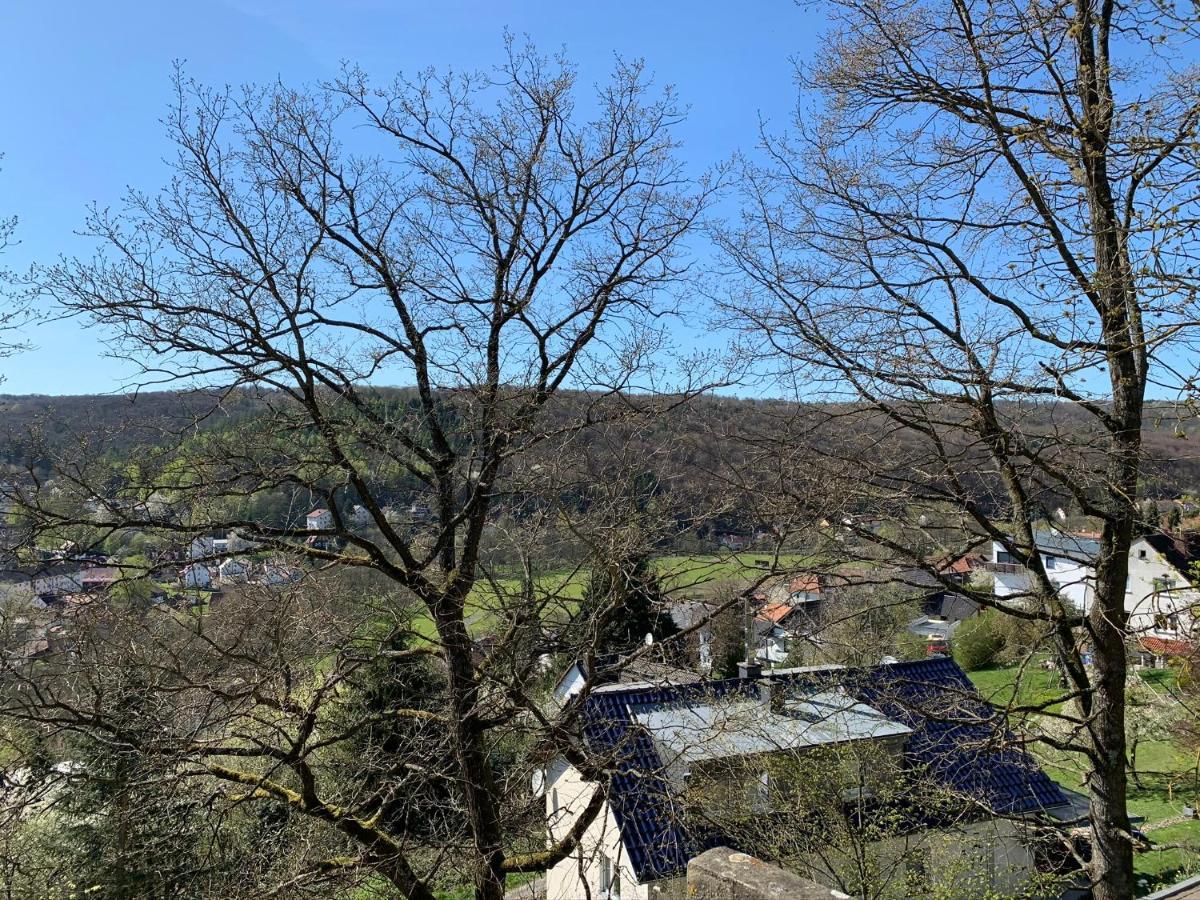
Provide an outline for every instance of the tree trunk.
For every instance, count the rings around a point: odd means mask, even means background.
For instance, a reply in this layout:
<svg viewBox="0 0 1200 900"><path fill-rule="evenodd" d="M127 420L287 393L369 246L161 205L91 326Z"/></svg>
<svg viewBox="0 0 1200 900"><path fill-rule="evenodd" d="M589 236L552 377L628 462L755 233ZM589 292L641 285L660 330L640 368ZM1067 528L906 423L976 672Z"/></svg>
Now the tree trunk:
<svg viewBox="0 0 1200 900"><path fill-rule="evenodd" d="M463 618L461 602L456 602L456 610L438 615L438 627L447 663L454 747L469 827L475 850L473 878L477 900L502 900L504 889L502 830L496 806L496 793L478 708L479 695L472 659L472 643Z"/></svg>
<svg viewBox="0 0 1200 900"><path fill-rule="evenodd" d="M1089 815L1093 839L1092 876L1095 900L1126 900L1133 896L1133 862L1126 797L1127 781L1124 698L1126 677L1123 595L1101 604L1099 595L1092 611L1095 674L1091 713L1094 755L1093 769L1089 781ZM1115 612L1116 622L1107 618Z"/></svg>

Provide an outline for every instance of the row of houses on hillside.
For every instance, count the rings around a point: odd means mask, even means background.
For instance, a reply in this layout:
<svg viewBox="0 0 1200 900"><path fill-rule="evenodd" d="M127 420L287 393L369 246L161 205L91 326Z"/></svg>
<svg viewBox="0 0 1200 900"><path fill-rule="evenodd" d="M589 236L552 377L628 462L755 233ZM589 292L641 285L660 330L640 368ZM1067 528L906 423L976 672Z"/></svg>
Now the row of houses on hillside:
<svg viewBox="0 0 1200 900"><path fill-rule="evenodd" d="M186 589L209 590L225 584L255 584L271 586L298 582L304 574L297 566L281 561L256 562L244 557L229 557L214 565L197 562L191 563L180 570L178 578L180 584Z"/></svg>
<svg viewBox="0 0 1200 900"><path fill-rule="evenodd" d="M860 588L886 587L919 603L921 615L908 625L910 631L931 641L944 643L960 621L976 613L979 606L960 594L946 590L944 584L925 572L915 569L876 569L825 573L807 572L768 582L751 598L753 638L757 661L768 666L783 666L799 643L820 644L831 606L845 593ZM694 600L674 605L671 612L677 626L684 630L698 624L698 659L693 661L702 672L712 669L713 625L708 620L716 606L713 602Z"/></svg>

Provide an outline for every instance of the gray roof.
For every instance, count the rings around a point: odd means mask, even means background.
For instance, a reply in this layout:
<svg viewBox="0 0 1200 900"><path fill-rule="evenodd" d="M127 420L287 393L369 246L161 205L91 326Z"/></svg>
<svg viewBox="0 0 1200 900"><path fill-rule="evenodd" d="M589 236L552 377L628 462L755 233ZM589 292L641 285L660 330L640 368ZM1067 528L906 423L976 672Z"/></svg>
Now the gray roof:
<svg viewBox="0 0 1200 900"><path fill-rule="evenodd" d="M1041 529L1034 532L1034 539L1039 550L1044 554L1062 556L1077 562L1092 564L1097 560L1100 554L1100 545L1098 541L1055 530Z"/></svg>
<svg viewBox="0 0 1200 900"><path fill-rule="evenodd" d="M910 734L911 729L852 697L839 688L789 690L782 703L773 709L769 701L743 695L712 696L690 703L644 703L631 709L634 719L647 729L657 748L669 778L678 783L694 764L707 760L754 755L857 740L877 739ZM787 690L783 685L774 685L771 690Z"/></svg>
<svg viewBox="0 0 1200 900"><path fill-rule="evenodd" d="M913 620L906 625L906 630L912 634L922 637L948 639L957 629L962 620L952 620L939 616L930 616L926 615Z"/></svg>

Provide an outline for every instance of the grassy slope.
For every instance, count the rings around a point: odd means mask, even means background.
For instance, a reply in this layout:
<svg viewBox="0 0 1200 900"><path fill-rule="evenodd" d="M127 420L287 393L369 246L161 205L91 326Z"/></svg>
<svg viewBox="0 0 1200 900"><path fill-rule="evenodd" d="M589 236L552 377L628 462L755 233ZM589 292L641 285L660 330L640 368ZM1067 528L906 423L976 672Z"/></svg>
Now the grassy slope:
<svg viewBox="0 0 1200 900"><path fill-rule="evenodd" d="M1200 820L1182 821L1183 806L1195 806L1200 798L1200 781L1197 777L1197 755L1175 740L1144 740L1138 745L1137 760L1140 784L1131 780L1128 796L1130 814L1144 817L1142 828L1156 844L1185 844L1186 848L1148 851L1137 855L1134 864L1139 877L1138 893L1147 893L1161 885L1172 883L1200 871ZM971 680L984 696L1001 706L1013 701L1020 704L1039 704L1060 695L1057 672L1028 667L1017 685L1018 670L1014 668L994 668L970 673ZM1081 791L1085 790L1081 761L1047 750L1035 751L1048 774L1066 787ZM1174 677L1170 671L1150 671L1143 673L1144 680L1158 689L1168 688Z"/></svg>

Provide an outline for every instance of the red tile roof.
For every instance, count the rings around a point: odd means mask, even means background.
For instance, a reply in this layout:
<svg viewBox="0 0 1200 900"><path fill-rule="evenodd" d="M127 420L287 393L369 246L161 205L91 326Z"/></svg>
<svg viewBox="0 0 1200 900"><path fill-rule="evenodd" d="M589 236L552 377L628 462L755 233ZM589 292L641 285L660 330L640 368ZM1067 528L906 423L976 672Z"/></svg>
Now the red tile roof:
<svg viewBox="0 0 1200 900"><path fill-rule="evenodd" d="M778 624L793 611L793 607L785 603L775 603L765 607L758 613L758 618Z"/></svg>
<svg viewBox="0 0 1200 900"><path fill-rule="evenodd" d="M1154 637L1143 637L1139 642L1142 648L1153 654L1161 656L1183 656L1190 655L1195 649L1195 645L1189 641L1173 639L1166 639Z"/></svg>
<svg viewBox="0 0 1200 900"><path fill-rule="evenodd" d="M982 554L976 553L970 553L954 559L947 559L938 567L938 571L944 574L959 574L964 575L983 565L985 560Z"/></svg>
<svg viewBox="0 0 1200 900"><path fill-rule="evenodd" d="M788 583L788 588L791 593L805 592L812 593L821 593L821 585L819 576L814 574L807 574L795 577Z"/></svg>

